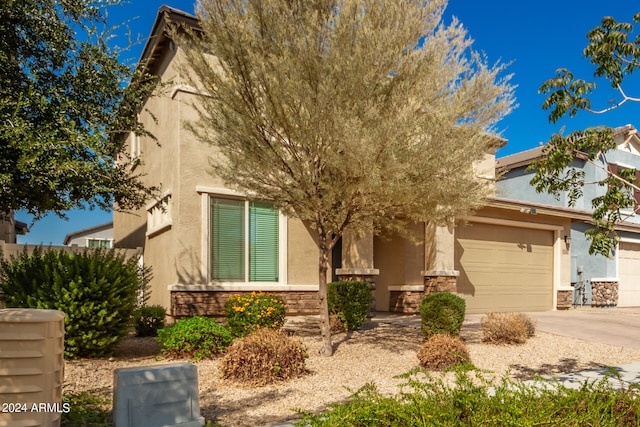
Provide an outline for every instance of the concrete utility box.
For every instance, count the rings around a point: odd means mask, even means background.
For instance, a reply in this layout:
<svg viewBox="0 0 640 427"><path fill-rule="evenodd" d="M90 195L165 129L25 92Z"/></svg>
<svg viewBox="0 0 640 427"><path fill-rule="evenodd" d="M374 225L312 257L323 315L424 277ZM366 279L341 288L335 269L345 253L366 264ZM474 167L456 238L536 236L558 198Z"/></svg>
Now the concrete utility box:
<svg viewBox="0 0 640 427"><path fill-rule="evenodd" d="M204 425L204 418L200 416L197 374L197 369L195 365L188 363L177 363L152 366L115 369L114 374L113 423L115 427L200 427Z"/></svg>
<svg viewBox="0 0 640 427"><path fill-rule="evenodd" d="M56 310L28 309L0 309L0 406L0 427L14 427L59 426L61 414L66 409L62 404L62 392L64 365L64 313Z"/></svg>

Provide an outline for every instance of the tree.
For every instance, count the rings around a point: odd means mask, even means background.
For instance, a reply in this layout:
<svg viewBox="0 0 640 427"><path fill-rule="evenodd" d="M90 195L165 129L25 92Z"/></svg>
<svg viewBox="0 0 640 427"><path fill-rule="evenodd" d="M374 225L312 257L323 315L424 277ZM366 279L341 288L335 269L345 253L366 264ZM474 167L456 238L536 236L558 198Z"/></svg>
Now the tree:
<svg viewBox="0 0 640 427"><path fill-rule="evenodd" d="M591 242L589 253L609 256L616 247L619 239L616 226L626 218L621 209L638 209L633 196L634 190L639 190L636 170L631 168L618 172L607 167L606 152L616 147L611 128L598 127L573 132L566 136L555 134L545 146L542 159L533 163L529 169L537 171L531 182L538 192L546 191L558 197L561 193L567 192L570 207L583 195L583 188L586 184L584 173L569 166L577 158L589 162L606 171L606 178L596 183L603 188L605 194L592 200L594 227L586 233ZM575 78L572 72L566 69L558 69L555 77L543 83L538 92L548 95L542 106L544 110L550 110L549 121L555 123L564 116L574 117L580 110L596 114L602 114L622 106L628 102L639 102L640 98L629 97L623 89L623 83L640 65L640 34L631 39L634 29L632 23L617 22L611 17L604 17L600 25L587 32L589 43L583 53L595 67L594 76L608 80L612 88L619 92L621 100L603 109L593 109L589 96L597 89L597 83ZM633 24L640 21L640 12L633 17Z"/></svg>
<svg viewBox="0 0 640 427"><path fill-rule="evenodd" d="M119 0L6 0L0 3L0 140L0 216L22 208L37 218L50 211L64 218L64 211L77 207L111 209L114 202L124 209L142 206L155 189L144 187L138 176L130 173L132 159L115 160L122 148L121 135L130 131L146 134L136 118L137 107L154 82L133 69L117 60L120 50L108 46L110 34L106 25L106 6L117 4ZM133 78L138 83L125 89L125 83Z"/></svg>
<svg viewBox="0 0 640 427"><path fill-rule="evenodd" d="M200 116L192 128L199 138L215 147L212 170L230 185L256 198L272 201L286 213L302 220L317 234L319 250L319 288L323 353L332 354L328 309L326 278L331 250L346 229L356 233L371 230L404 232L406 224L421 221L446 222L481 205L487 193L487 182L477 178L473 167L499 143L492 134L495 123L512 109L513 91L508 77L499 77L505 66L488 66L484 57L472 50L465 29L455 20L448 26L441 23L446 1L344 0L237 1L227 0L202 0L197 6L202 32L187 39L187 73L192 76L191 83L205 94L196 103Z"/></svg>

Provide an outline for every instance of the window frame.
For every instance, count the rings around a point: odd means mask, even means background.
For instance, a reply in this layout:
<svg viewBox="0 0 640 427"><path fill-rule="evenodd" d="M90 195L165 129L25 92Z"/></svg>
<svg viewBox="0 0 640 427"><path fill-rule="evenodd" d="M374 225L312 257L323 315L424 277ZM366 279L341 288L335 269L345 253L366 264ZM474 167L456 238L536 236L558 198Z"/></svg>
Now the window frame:
<svg viewBox="0 0 640 427"><path fill-rule="evenodd" d="M202 216L202 277L206 279L206 283L213 285L230 288L245 288L258 289L287 284L287 217L278 209L278 281L269 282L255 281L250 281L249 264L250 266L248 241L249 237L249 223L248 219L250 202L244 194L228 189L215 189L198 187L197 191L201 194ZM245 254L244 261L244 280L214 280L212 276L212 233L211 229L212 213L212 199L219 198L240 200L244 202L244 216L245 238L244 250Z"/></svg>
<svg viewBox="0 0 640 427"><path fill-rule="evenodd" d="M85 247L95 249L112 249L113 247L113 239L107 238L87 237L85 240ZM99 247L94 247L90 246L90 243L94 241L102 243ZM104 242L108 242L108 246L102 246L103 241Z"/></svg>

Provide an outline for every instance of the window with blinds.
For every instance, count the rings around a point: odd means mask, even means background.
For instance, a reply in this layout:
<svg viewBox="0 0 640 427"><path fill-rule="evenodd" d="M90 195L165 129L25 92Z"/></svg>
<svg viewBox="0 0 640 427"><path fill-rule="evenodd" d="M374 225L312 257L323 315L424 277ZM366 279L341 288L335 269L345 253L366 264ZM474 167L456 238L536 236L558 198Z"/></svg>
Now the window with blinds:
<svg viewBox="0 0 640 427"><path fill-rule="evenodd" d="M211 277L213 281L277 282L279 278L279 214L272 204L264 202L250 202L229 198L211 197Z"/></svg>

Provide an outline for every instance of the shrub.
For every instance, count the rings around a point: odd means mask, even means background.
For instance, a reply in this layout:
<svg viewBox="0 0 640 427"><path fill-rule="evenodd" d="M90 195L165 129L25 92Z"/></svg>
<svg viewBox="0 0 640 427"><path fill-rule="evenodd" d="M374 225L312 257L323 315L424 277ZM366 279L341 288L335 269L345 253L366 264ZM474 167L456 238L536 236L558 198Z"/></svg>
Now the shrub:
<svg viewBox="0 0 640 427"><path fill-rule="evenodd" d="M270 329L259 329L244 337L236 340L229 348L221 363L221 370L223 378L255 386L261 386L298 377L308 373L304 363L307 356L306 349L300 342L289 337L282 331Z"/></svg>
<svg viewBox="0 0 640 427"><path fill-rule="evenodd" d="M523 344L527 339L535 334L535 324L533 320L521 313L488 313L482 318L481 325L482 323L483 341L496 344Z"/></svg>
<svg viewBox="0 0 640 427"><path fill-rule="evenodd" d="M424 297L421 303L420 308L422 331L426 339L436 334L447 334L453 336L459 336L465 314L466 306L465 300L458 296L448 292L435 292Z"/></svg>
<svg viewBox="0 0 640 427"><path fill-rule="evenodd" d="M138 257L125 258L124 254L111 250L96 250L74 253L63 251L45 251L38 247L31 255L26 252L8 261L0 261L1 268L0 287L7 307L15 307L59 310L65 313L65 358L86 357L102 357L111 353L117 341L128 333L131 317L136 306L138 296L146 290L151 270L138 267Z"/></svg>
<svg viewBox="0 0 640 427"><path fill-rule="evenodd" d="M458 337L454 337L446 334L437 334L430 337L421 347L417 356L422 367L429 369L441 370L455 365L468 363L470 359L466 346L462 340Z"/></svg>
<svg viewBox="0 0 640 427"><path fill-rule="evenodd" d="M336 315L344 325L347 330L357 330L366 320L369 310L371 302L371 292L369 283L357 281L340 281L329 283L327 290L328 294L327 299L329 312Z"/></svg>
<svg viewBox="0 0 640 427"><path fill-rule="evenodd" d="M158 329L163 329L166 312L165 308L159 305L155 305L153 306L146 306L138 308L134 313L134 326L136 331L136 335L140 337L153 336L157 336Z"/></svg>
<svg viewBox="0 0 640 427"><path fill-rule="evenodd" d="M260 292L252 292L243 294L235 294L230 297L225 306L226 313L226 317L230 330L235 337L244 336L252 332L258 328L279 328L283 326L286 312L284 301L280 295Z"/></svg>
<svg viewBox="0 0 640 427"><path fill-rule="evenodd" d="M188 357L197 360L216 355L224 351L231 343L233 338L229 330L212 318L208 318L199 316L182 319L178 321L172 326L168 328L158 330L158 341L163 347L163 352L173 357Z"/></svg>
<svg viewBox="0 0 640 427"><path fill-rule="evenodd" d="M344 323L337 315L332 313L329 318L330 328L331 333L333 334L342 333L346 331L347 329Z"/></svg>

